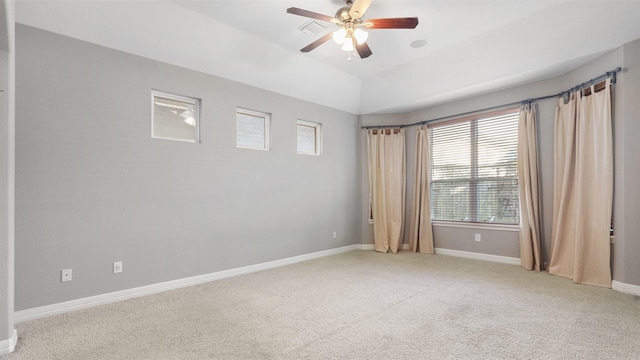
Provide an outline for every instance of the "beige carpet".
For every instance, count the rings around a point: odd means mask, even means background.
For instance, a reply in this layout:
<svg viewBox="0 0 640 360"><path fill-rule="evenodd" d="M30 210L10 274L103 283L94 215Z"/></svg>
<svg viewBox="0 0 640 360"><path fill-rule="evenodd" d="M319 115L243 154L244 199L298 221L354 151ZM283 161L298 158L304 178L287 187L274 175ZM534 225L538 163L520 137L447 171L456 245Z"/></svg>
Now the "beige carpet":
<svg viewBox="0 0 640 360"><path fill-rule="evenodd" d="M76 312L18 324L19 341L15 352L0 359L22 360L161 359L548 359L640 359L640 301L609 289L574 284L569 280L542 273L529 272L515 266L448 257L407 253L381 254L370 251L355 251L335 256Z"/></svg>

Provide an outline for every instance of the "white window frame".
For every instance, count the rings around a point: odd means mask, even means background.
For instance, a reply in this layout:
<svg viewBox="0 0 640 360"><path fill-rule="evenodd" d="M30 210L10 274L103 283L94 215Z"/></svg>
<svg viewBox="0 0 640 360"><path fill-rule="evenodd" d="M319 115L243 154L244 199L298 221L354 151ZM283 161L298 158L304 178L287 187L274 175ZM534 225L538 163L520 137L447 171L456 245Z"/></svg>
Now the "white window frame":
<svg viewBox="0 0 640 360"><path fill-rule="evenodd" d="M296 148L297 154L304 155L320 156L322 152L322 124L298 119L296 125L296 136L297 134L298 126L304 126L311 127L315 128L315 148L313 153L307 152L301 152L298 150L297 135L296 138Z"/></svg>
<svg viewBox="0 0 640 360"><path fill-rule="evenodd" d="M199 143L200 129L200 110L201 100L197 98L189 97L175 94L151 89L151 137L155 139L169 140L182 142L195 143ZM156 97L182 102L194 106L194 115L193 117L195 122L194 125L194 140L168 137L163 137L154 135L155 113L155 106L154 106Z"/></svg>
<svg viewBox="0 0 640 360"><path fill-rule="evenodd" d="M514 117L517 124L517 118L518 108L509 108L502 110L482 113L471 116L453 119L428 125L430 147L434 147L433 134L433 128L449 124L462 123L470 123L471 140L470 147L472 152L476 157L474 161L473 157L470 165L471 175L469 179L458 179L462 182L469 181L469 219L460 220L448 219L438 219L434 218L434 207L432 203L431 211L431 220L433 224L458 224L457 227L461 227L465 224L473 224L472 227L476 227L479 224L485 224L505 229L511 229L518 226L518 222L513 223L495 222L488 222L478 219L478 215L479 205L477 201L478 188L478 184L483 181L492 180L492 178L482 177L478 177L477 171L478 167L477 158L477 151L471 149L478 147L478 138L472 135L476 133L477 125L477 121L493 118L499 116L508 116ZM453 179L434 180L430 178L429 183L430 191L432 191L434 183L452 181ZM511 177L497 178L498 179L513 180L518 181L517 174ZM433 152L430 148L430 166L433 166L434 163L432 158ZM432 193L431 200L433 202L434 197Z"/></svg>
<svg viewBox="0 0 640 360"><path fill-rule="evenodd" d="M271 118L271 114L264 112L256 111L238 107L236 110L236 148L247 149L265 151L270 151L270 134ZM237 115L240 114L262 118L264 121L264 147L259 147L243 146L239 145L237 140L238 132L238 120Z"/></svg>

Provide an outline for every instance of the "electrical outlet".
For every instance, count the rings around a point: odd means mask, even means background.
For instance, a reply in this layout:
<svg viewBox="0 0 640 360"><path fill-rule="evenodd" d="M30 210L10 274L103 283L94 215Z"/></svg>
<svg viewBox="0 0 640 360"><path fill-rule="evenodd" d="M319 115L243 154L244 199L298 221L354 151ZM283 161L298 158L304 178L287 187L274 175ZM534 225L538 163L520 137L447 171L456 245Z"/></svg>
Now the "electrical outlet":
<svg viewBox="0 0 640 360"><path fill-rule="evenodd" d="M63 269L61 272L61 282L65 282L72 281L72 269Z"/></svg>
<svg viewBox="0 0 640 360"><path fill-rule="evenodd" d="M333 237L334 239L337 238L337 232L335 231L333 231Z"/></svg>
<svg viewBox="0 0 640 360"><path fill-rule="evenodd" d="M118 261L113 263L113 272L114 274L123 272L122 271L122 261Z"/></svg>
<svg viewBox="0 0 640 360"><path fill-rule="evenodd" d="M477 242L481 242L481 234L477 233L475 235L475 241Z"/></svg>

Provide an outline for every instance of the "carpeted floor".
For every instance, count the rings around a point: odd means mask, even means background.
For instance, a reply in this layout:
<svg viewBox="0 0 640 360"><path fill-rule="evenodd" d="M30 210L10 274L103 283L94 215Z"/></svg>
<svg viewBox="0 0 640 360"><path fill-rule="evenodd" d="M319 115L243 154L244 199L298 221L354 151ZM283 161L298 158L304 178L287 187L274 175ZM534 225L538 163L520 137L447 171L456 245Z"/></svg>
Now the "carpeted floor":
<svg viewBox="0 0 640 360"><path fill-rule="evenodd" d="M640 302L633 297L608 289L574 284L567 279L526 271L517 266L484 262L438 255L425 255L402 252L398 254L382 254L371 251L354 251L343 254L90 309L18 324L19 341L15 352L0 359L23 360L164 359L451 359L640 359Z"/></svg>

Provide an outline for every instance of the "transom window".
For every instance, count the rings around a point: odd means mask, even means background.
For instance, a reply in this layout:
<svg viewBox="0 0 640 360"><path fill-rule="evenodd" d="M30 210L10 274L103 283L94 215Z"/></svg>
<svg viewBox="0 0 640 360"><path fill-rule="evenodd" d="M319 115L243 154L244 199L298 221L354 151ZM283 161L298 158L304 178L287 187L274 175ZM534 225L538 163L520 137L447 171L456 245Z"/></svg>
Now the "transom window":
<svg viewBox="0 0 640 360"><path fill-rule="evenodd" d="M517 166L518 108L438 123L429 125L431 179L430 186L432 220L517 224L519 222L518 205Z"/></svg>
<svg viewBox="0 0 640 360"><path fill-rule="evenodd" d="M198 143L199 139L199 122L200 100L193 98L152 90L152 113L151 136L154 138L190 142Z"/></svg>
<svg viewBox="0 0 640 360"><path fill-rule="evenodd" d="M242 148L260 150L269 150L269 145L270 115L266 113L238 108L236 114L237 132L236 143L238 148Z"/></svg>
<svg viewBox="0 0 640 360"><path fill-rule="evenodd" d="M321 151L321 124L301 120L297 120L297 153L307 155L320 155Z"/></svg>

